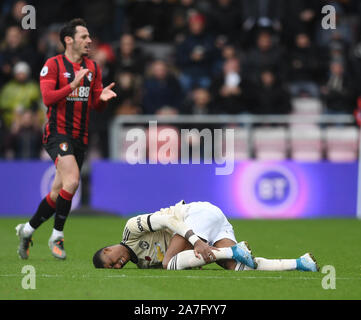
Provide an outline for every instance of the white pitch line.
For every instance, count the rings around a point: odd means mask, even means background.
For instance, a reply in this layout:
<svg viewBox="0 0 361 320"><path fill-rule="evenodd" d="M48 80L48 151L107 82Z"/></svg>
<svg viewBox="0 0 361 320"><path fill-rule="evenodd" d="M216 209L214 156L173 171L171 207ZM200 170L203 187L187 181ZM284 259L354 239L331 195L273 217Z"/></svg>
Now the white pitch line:
<svg viewBox="0 0 361 320"><path fill-rule="evenodd" d="M139 275L141 276L133 275L128 275L125 274L121 275L108 275L104 277L109 278L179 278L202 279L221 279L225 280L229 279L232 280L255 279L278 279L283 280L281 279L290 280L322 280L322 278L308 277L295 277L273 276L247 276L233 277L211 276L204 276L180 275L182 276L176 275L163 275L159 276L147 275ZM337 277L337 280L361 280L361 278L349 277Z"/></svg>
<svg viewBox="0 0 361 320"><path fill-rule="evenodd" d="M239 280L248 279L267 279L290 280L322 280L322 278L314 277L296 277L274 276L243 276L235 277L213 276L207 276L199 275L201 276L187 275L129 275L125 274L115 275L106 275L97 277L90 275L85 274L81 276L72 275L71 278L98 278L96 279L102 278L106 279L107 278L111 279L118 278L173 278L200 279L198 280L205 279ZM63 278L68 276L63 275L59 275L41 274L37 274L37 277L50 278ZM337 277L337 280L361 280L361 277ZM0 274L0 277L23 277L23 275L19 274Z"/></svg>

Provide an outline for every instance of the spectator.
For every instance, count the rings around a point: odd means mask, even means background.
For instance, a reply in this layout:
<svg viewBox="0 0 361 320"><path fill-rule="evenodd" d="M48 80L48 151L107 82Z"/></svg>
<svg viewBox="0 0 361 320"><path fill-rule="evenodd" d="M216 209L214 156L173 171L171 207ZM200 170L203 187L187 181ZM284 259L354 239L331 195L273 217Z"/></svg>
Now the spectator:
<svg viewBox="0 0 361 320"><path fill-rule="evenodd" d="M114 40L114 36L113 31L114 20L113 16L115 7L112 0L104 0L100 1L96 0L77 0L78 5L81 9L82 15L90 29L90 33L94 36L99 37L101 36L103 42L110 42Z"/></svg>
<svg viewBox="0 0 361 320"><path fill-rule="evenodd" d="M152 63L150 67L150 76L146 78L143 87L143 109L145 114L162 114L167 113L178 114L182 101L182 93L180 85L178 81L174 76L170 74L167 64L164 61L158 60Z"/></svg>
<svg viewBox="0 0 361 320"><path fill-rule="evenodd" d="M126 99L122 101L115 110L114 113L115 117L117 115L134 115L141 114L142 111L140 106L139 105L139 104L134 103L134 101L130 99Z"/></svg>
<svg viewBox="0 0 361 320"><path fill-rule="evenodd" d="M41 54L43 58L43 61L48 59L49 58L62 53L64 52L64 48L60 40L59 36L59 32L61 28L61 24L51 24L42 35L39 40L38 43L38 50L39 54Z"/></svg>
<svg viewBox="0 0 361 320"><path fill-rule="evenodd" d="M211 114L215 114L219 113L216 109L212 99L211 92L207 89L199 87L194 89L189 97L185 102L182 109L182 114L204 115ZM180 129L196 129L200 131L204 129L211 130L219 128L220 126L216 124L208 123L185 123L180 125ZM190 144L190 154L193 147L199 147L203 153L204 143L200 142L200 146L196 141L191 139L189 142Z"/></svg>
<svg viewBox="0 0 361 320"><path fill-rule="evenodd" d="M176 9L175 11L174 9L172 21L170 29L170 37L175 40L173 41L177 44L178 44L184 41L186 37L188 28L187 27L187 19L188 21L187 15L184 11L180 9Z"/></svg>
<svg viewBox="0 0 361 320"><path fill-rule="evenodd" d="M43 30L49 26L54 23L62 23L66 21L70 21L71 19L79 17L79 12L83 12L82 1L66 0L58 0L54 1L42 0L31 0L31 4L36 8L36 21L37 29ZM31 30L32 33L34 30Z"/></svg>
<svg viewBox="0 0 361 320"><path fill-rule="evenodd" d="M294 36L302 30L302 32L307 34L311 41L314 41L314 31L316 27L316 23L319 21L321 14L321 5L320 1L298 0L291 1L284 1L283 4L282 22L283 24L283 37L285 42L288 47L292 47L294 42Z"/></svg>
<svg viewBox="0 0 361 320"><path fill-rule="evenodd" d="M241 73L239 60L236 58L231 58L224 63L223 70L223 74L214 79L211 87L211 91L214 96L214 103L217 107L217 109L220 113L233 114L239 114L247 111L246 104L245 95L246 91L245 86L246 88L245 82Z"/></svg>
<svg viewBox="0 0 361 320"><path fill-rule="evenodd" d="M192 92L192 93L190 97L184 104L183 108L182 113L187 114L193 114L200 115L213 114L215 110L209 90L202 88L195 88Z"/></svg>
<svg viewBox="0 0 361 320"><path fill-rule="evenodd" d="M336 28L334 29L331 28L327 29L322 28L321 22L315 33L315 39L317 46L322 47L329 47L333 40L339 41L344 43L348 47L352 45L355 41L355 35L353 31L353 27L351 23L348 19L343 8L340 4L334 2L332 5L335 7L336 13Z"/></svg>
<svg viewBox="0 0 361 320"><path fill-rule="evenodd" d="M9 1L12 3L11 10L5 15L3 19L0 18L0 38L4 37L3 36L3 31L7 29L10 26L22 26L22 20L26 14L22 12L23 7L29 4L27 1L21 0L16 0L14 1ZM29 45L33 46L33 49L36 49L37 35L36 30L31 29L27 30L23 29L22 32L24 38L28 41Z"/></svg>
<svg viewBox="0 0 361 320"><path fill-rule="evenodd" d="M214 76L218 76L219 74L223 72L223 66L225 62L232 58L239 59L239 51L236 47L236 46L228 42L226 42L223 47L222 47L220 56L215 60L213 67L213 72L212 72Z"/></svg>
<svg viewBox="0 0 361 320"><path fill-rule="evenodd" d="M272 31L281 31L282 6L283 2L282 0L242 0L242 10L243 16L242 20L243 24L243 29L246 34L244 36L242 42L247 48L251 41L254 37L255 32L261 29L268 29Z"/></svg>
<svg viewBox="0 0 361 320"><path fill-rule="evenodd" d="M244 68L244 73L248 76L250 81L256 83L259 77L261 70L268 69L278 70L277 78L283 76L284 71L284 67L282 59L282 50L274 45L271 33L268 31L262 30L258 35L256 39L256 46L248 51L245 61Z"/></svg>
<svg viewBox="0 0 361 320"><path fill-rule="evenodd" d="M187 35L188 29L188 22L190 17L195 14L206 11L209 7L209 4L205 5L205 2L200 0L179 0L175 5L172 11L172 16L170 28L170 38L177 44L184 41Z"/></svg>
<svg viewBox="0 0 361 320"><path fill-rule="evenodd" d="M117 73L115 80L116 84L113 90L118 96L112 100L108 107L111 113L111 118L115 114L125 114L127 113L134 114L142 112L139 106L141 101L141 90L142 80L140 76L126 71ZM135 108L131 110L131 106Z"/></svg>
<svg viewBox="0 0 361 320"><path fill-rule="evenodd" d="M266 69L260 73L258 82L256 85L252 85L249 91L249 99L251 107L251 113L256 114L269 114L267 115L276 114L286 114L290 112L290 101L288 93L276 75L272 70Z"/></svg>
<svg viewBox="0 0 361 320"><path fill-rule="evenodd" d="M354 87L354 84L348 73L346 72L345 67L343 61L335 60L330 63L329 71L329 75L324 84L321 88L322 97L326 105L326 112L328 113L335 114L352 113L356 103L356 99Z"/></svg>
<svg viewBox="0 0 361 320"><path fill-rule="evenodd" d="M126 71L138 74L143 74L144 72L146 61L146 56L142 53L141 49L135 46L135 41L133 35L128 33L122 35L119 41L119 48L116 49L116 68L118 72L122 71Z"/></svg>
<svg viewBox="0 0 361 320"><path fill-rule="evenodd" d="M210 11L210 23L211 31L218 37L224 37L226 41L232 42L236 42L240 40L240 36L242 29L242 16L241 7L239 1L231 0L217 0L212 2L213 5Z"/></svg>
<svg viewBox="0 0 361 320"><path fill-rule="evenodd" d="M6 126L10 129L15 124L18 117L24 109L30 109L37 113L41 97L40 91L38 83L30 79L31 71L29 65L25 62L18 62L14 67L14 78L4 86L0 92L0 106L4 113L4 118ZM38 123L40 121L38 117L37 119Z"/></svg>
<svg viewBox="0 0 361 320"><path fill-rule="evenodd" d="M185 92L188 93L193 87L202 87L206 88L210 86L211 80L211 72L215 57L215 50L214 39L210 34L205 32L205 16L197 13L192 15L189 19L189 33L185 40L176 47L176 62L181 72L180 77L180 81Z"/></svg>
<svg viewBox="0 0 361 320"><path fill-rule="evenodd" d="M19 26L14 25L8 27L5 32L5 40L0 50L0 85L10 80L12 73L12 69L15 64L20 61L26 61L30 66L32 68L37 65L37 59L38 55L34 52L32 48L26 43L26 39L22 30Z"/></svg>
<svg viewBox="0 0 361 320"><path fill-rule="evenodd" d="M19 0L17 1L10 1L12 2L12 6L10 11L4 16L0 24L2 28L2 30L4 30L9 26L16 25L20 26L21 25L21 21L24 16L22 12L22 8L29 3L23 0ZM1 36L3 35L2 33Z"/></svg>
<svg viewBox="0 0 361 320"><path fill-rule="evenodd" d="M352 70L352 77L356 82L360 83L361 81L361 41L359 40L357 44L352 48L351 52L350 63L351 67L350 70Z"/></svg>
<svg viewBox="0 0 361 320"><path fill-rule="evenodd" d="M114 36L115 39L119 39L121 35L124 31L126 27L126 9L128 0L114 0L114 24L113 28Z"/></svg>
<svg viewBox="0 0 361 320"><path fill-rule="evenodd" d="M295 97L303 95L314 97L319 97L319 89L317 83L312 79L320 79L320 75L318 71L318 58L316 52L313 47L310 39L307 33L301 33L296 34L294 49L291 51L288 66L288 76L287 78L290 83L290 89L291 95Z"/></svg>
<svg viewBox="0 0 361 320"><path fill-rule="evenodd" d="M10 134L7 146L7 153L9 158L22 159L39 159L42 146L42 133L40 129L36 124L36 114L32 110L28 109L24 109L20 114L18 126L14 129L12 133Z"/></svg>
<svg viewBox="0 0 361 320"><path fill-rule="evenodd" d="M128 14L129 12L129 21L131 32L135 35L137 39L148 42L150 41L159 42L164 42L171 41L169 32L171 24L170 18L171 20L172 5L163 0L151 0L147 1L134 1L130 3Z"/></svg>
<svg viewBox="0 0 361 320"><path fill-rule="evenodd" d="M115 54L112 47L108 44L100 41L98 38L94 37L92 42L92 46L91 57L99 66L102 71L102 79L104 84L110 84L112 81L113 83L114 75Z"/></svg>

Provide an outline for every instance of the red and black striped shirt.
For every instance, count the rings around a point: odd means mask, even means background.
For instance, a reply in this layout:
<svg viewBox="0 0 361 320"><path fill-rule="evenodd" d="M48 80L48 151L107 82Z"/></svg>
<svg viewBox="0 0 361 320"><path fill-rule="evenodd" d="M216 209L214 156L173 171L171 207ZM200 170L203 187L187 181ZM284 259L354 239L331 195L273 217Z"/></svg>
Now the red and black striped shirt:
<svg viewBox="0 0 361 320"><path fill-rule="evenodd" d="M102 102L99 98L103 88L101 72L99 66L92 60L84 57L81 63L73 63L63 54L48 59L41 71L40 76L40 86L44 103L48 107L47 114L48 121L45 127L43 139L45 143L50 135L61 134L68 136L81 141L84 145L88 145L88 134L89 112L91 107L100 110L104 108L106 104ZM74 80L75 74L79 71L81 67L86 68L90 71L83 79L79 87L73 91L69 84Z"/></svg>

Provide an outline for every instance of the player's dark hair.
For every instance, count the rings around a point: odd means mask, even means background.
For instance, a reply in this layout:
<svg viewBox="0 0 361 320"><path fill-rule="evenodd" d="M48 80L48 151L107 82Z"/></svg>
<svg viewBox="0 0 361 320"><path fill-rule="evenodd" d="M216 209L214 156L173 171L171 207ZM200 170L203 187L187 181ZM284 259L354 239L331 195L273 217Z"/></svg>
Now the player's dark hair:
<svg viewBox="0 0 361 320"><path fill-rule="evenodd" d="M94 254L93 259L93 264L95 268L104 268L104 263L102 259L101 260L101 256L103 249L108 248L106 247L100 249Z"/></svg>
<svg viewBox="0 0 361 320"><path fill-rule="evenodd" d="M66 49L66 44L64 38L67 36L74 38L74 36L76 32L76 28L77 26L81 26L86 27L86 23L83 19L79 18L76 18L68 22L64 25L60 31L60 40L62 43L65 49Z"/></svg>

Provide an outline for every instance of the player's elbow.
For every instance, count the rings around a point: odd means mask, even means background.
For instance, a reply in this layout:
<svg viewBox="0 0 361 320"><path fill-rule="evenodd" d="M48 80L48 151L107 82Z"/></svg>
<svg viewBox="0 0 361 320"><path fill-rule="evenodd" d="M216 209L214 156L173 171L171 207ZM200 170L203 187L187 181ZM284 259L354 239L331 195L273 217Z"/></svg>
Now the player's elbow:
<svg viewBox="0 0 361 320"><path fill-rule="evenodd" d="M42 93L43 103L47 106L53 105L54 104L58 102L56 98L52 93L50 90L43 90Z"/></svg>
<svg viewBox="0 0 361 320"><path fill-rule="evenodd" d="M44 94L42 95L43 99L43 103L47 106L51 105L53 102L47 94Z"/></svg>
<svg viewBox="0 0 361 320"><path fill-rule="evenodd" d="M162 262L162 267L163 269L167 269L168 268L168 264L170 260L168 256L166 255L168 254L166 254Z"/></svg>

